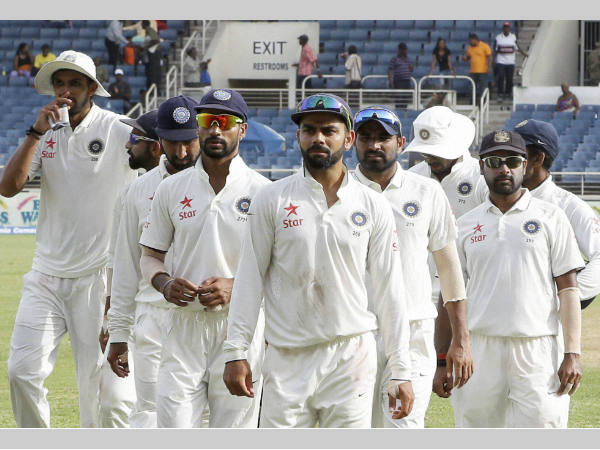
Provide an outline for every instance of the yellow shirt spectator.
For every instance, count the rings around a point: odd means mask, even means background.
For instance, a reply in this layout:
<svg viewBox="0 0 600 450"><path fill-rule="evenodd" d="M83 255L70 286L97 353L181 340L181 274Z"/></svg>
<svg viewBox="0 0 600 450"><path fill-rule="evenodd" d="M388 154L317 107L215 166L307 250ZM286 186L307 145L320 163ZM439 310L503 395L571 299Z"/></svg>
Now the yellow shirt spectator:
<svg viewBox="0 0 600 450"><path fill-rule="evenodd" d="M48 51L44 56L44 48L42 48L42 53L37 54L34 61L34 67L39 70L41 66L48 62L53 61L56 59L56 55Z"/></svg>
<svg viewBox="0 0 600 450"><path fill-rule="evenodd" d="M469 45L466 50L466 55L469 60L470 58L470 73L488 73L490 68L489 65L489 60L492 54L490 46L484 42L478 41L475 46Z"/></svg>

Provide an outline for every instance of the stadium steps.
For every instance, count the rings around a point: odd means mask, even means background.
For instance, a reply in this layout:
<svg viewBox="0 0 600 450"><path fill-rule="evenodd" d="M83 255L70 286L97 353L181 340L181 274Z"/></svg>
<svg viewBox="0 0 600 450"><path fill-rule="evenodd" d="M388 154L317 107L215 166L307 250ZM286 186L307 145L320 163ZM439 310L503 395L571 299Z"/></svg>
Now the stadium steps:
<svg viewBox="0 0 600 450"><path fill-rule="evenodd" d="M537 20L522 20L520 24L518 32L518 43L525 52L529 53L530 48L539 27L541 21ZM516 58L516 68L513 80L515 86L521 86L522 82L521 74L523 65L524 57L521 53L517 51Z"/></svg>

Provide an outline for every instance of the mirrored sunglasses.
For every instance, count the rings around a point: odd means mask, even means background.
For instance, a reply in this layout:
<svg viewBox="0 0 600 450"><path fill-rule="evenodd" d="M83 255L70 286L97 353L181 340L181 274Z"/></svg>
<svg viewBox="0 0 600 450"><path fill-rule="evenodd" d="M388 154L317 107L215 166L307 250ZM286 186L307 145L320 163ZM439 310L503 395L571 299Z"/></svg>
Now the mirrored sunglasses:
<svg viewBox="0 0 600 450"><path fill-rule="evenodd" d="M196 119L199 127L207 129L211 128L215 124L222 130L227 130L232 128L239 124L243 123L243 120L239 117L233 115L225 114L218 114L220 115L205 113L197 114Z"/></svg>
<svg viewBox="0 0 600 450"><path fill-rule="evenodd" d="M355 128L359 126L362 122L374 119L377 119L381 121L389 124L395 126L401 127L401 123L398 117L392 112L382 108L368 108L358 112L354 118L354 122Z"/></svg>
<svg viewBox="0 0 600 450"><path fill-rule="evenodd" d="M313 95L306 98L299 103L296 110L298 113L318 110L331 111L344 115L348 129L352 130L352 125L351 114L344 104L335 98L327 95Z"/></svg>
<svg viewBox="0 0 600 450"><path fill-rule="evenodd" d="M156 142L156 140L146 137L138 135L136 135L131 133L129 137L129 142L131 145L135 145L140 141L152 142Z"/></svg>
<svg viewBox="0 0 600 450"><path fill-rule="evenodd" d="M499 169L504 163L510 169L514 169L520 167L525 159L524 157L518 156L498 157L500 156L489 156L482 159L485 165L490 168L495 169Z"/></svg>

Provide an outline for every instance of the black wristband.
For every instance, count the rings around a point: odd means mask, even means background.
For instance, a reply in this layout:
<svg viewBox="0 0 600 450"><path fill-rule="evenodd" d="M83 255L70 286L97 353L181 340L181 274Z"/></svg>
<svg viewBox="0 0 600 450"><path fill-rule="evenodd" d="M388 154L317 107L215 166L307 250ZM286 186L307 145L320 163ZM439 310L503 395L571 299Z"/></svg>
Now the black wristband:
<svg viewBox="0 0 600 450"><path fill-rule="evenodd" d="M446 367L446 360L444 359L438 359L437 362L437 367Z"/></svg>
<svg viewBox="0 0 600 450"><path fill-rule="evenodd" d="M40 140L44 133L41 133L34 129L33 125L26 131L26 135L30 136L38 140Z"/></svg>

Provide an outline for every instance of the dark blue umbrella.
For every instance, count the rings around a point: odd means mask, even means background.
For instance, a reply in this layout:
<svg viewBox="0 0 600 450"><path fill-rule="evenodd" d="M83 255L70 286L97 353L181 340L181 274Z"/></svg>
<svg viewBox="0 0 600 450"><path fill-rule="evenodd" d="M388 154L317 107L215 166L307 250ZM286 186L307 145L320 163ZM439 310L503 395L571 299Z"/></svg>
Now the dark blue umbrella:
<svg viewBox="0 0 600 450"><path fill-rule="evenodd" d="M245 152L276 153L285 150L285 138L270 127L254 120L249 120L246 136L240 143L240 150L243 154Z"/></svg>

